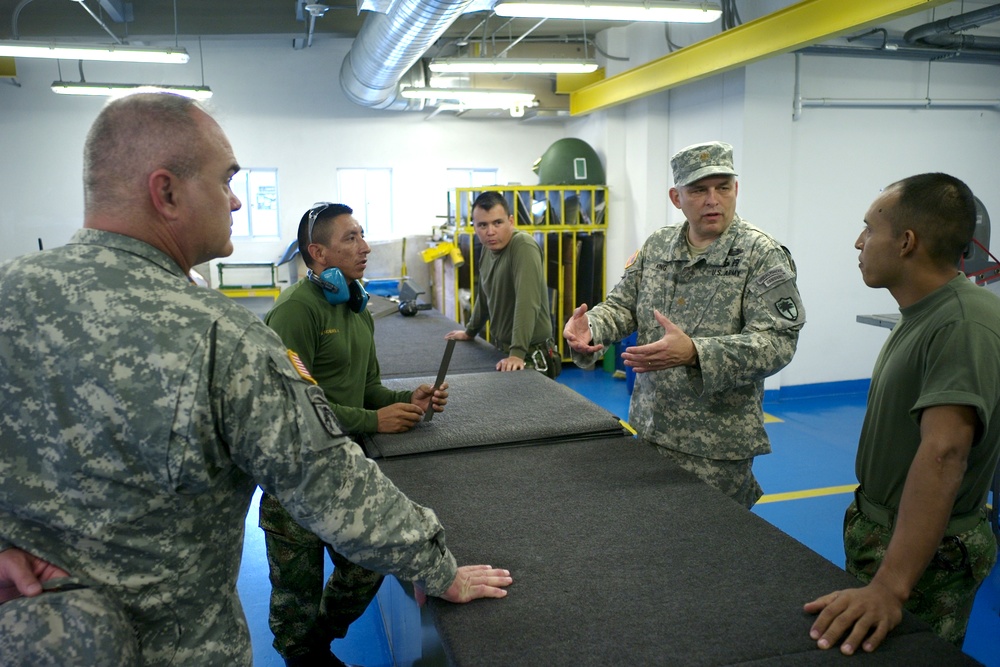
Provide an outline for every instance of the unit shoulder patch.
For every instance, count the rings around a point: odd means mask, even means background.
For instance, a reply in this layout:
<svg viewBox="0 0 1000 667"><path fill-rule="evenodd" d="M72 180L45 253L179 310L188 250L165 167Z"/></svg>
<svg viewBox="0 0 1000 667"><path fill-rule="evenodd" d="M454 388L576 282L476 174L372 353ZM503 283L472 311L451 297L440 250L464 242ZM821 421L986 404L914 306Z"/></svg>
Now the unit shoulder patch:
<svg viewBox="0 0 1000 667"><path fill-rule="evenodd" d="M797 305L792 297L782 297L776 301L774 305L777 312L790 321L797 321L799 314Z"/></svg>
<svg viewBox="0 0 1000 667"><path fill-rule="evenodd" d="M319 420L328 434L335 436L343 435L344 433L333 411L330 406L322 389L317 386L311 386L306 389L306 393L312 405Z"/></svg>

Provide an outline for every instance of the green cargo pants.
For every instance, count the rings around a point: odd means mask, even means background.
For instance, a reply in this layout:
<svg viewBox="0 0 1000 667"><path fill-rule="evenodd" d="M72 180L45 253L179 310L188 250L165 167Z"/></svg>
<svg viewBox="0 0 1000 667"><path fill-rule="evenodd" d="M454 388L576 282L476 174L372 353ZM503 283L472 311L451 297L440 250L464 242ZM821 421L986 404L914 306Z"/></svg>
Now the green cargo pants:
<svg viewBox="0 0 1000 667"><path fill-rule="evenodd" d="M273 646L282 657L289 658L314 653L328 653L332 640L344 637L351 623L362 615L375 596L383 579L381 574L368 570L349 561L296 522L273 497L263 494L260 504L260 527L264 530L271 585L269 624L274 636ZM334 563L334 571L323 586L324 550Z"/></svg>

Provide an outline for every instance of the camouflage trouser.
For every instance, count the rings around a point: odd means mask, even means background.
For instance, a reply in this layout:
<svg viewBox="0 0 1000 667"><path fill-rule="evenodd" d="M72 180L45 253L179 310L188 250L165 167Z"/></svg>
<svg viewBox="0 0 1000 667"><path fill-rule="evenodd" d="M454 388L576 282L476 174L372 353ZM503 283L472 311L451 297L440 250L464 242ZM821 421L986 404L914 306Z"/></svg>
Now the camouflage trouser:
<svg viewBox="0 0 1000 667"><path fill-rule="evenodd" d="M752 508L763 492L752 471L753 459L729 460L718 460L701 457L674 450L646 441L654 446L657 451L676 463L682 468L693 473L708 484L721 491L745 507Z"/></svg>
<svg viewBox="0 0 1000 667"><path fill-rule="evenodd" d="M76 667L113 666L130 667L140 664L140 651L135 631L121 605L106 595L93 588L82 588L74 590L47 592L32 598L17 598L0 605L0 665L7 667Z"/></svg>
<svg viewBox="0 0 1000 667"><path fill-rule="evenodd" d="M957 535L944 537L931 562L914 588L904 607L931 625L935 633L961 648L977 591L980 585L990 572L997 558L997 543L985 515L975 528ZM853 501L846 511L844 523L844 543L847 571L866 584L871 581L884 558L892 534L891 530L876 523L858 510Z"/></svg>
<svg viewBox="0 0 1000 667"><path fill-rule="evenodd" d="M271 591L269 624L274 636L273 646L284 658L327 652L333 640L345 636L351 623L362 615L375 596L383 579L382 575L363 568L347 560L310 532L298 525L273 497L263 494L260 505L260 526L265 532L265 542L270 571ZM334 572L323 586L324 563L323 559L324 549L334 562Z"/></svg>

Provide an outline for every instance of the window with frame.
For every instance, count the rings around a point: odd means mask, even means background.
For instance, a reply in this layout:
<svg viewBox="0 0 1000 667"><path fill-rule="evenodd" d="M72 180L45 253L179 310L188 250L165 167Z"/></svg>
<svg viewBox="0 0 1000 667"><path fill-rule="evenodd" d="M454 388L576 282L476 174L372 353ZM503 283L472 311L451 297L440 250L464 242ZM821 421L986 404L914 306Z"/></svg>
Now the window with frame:
<svg viewBox="0 0 1000 667"><path fill-rule="evenodd" d="M339 201L353 209L353 215L365 231L366 240L387 240L392 238L394 229L392 215L392 173L390 168L338 168L337 174Z"/></svg>
<svg viewBox="0 0 1000 667"><path fill-rule="evenodd" d="M279 237L277 169L269 168L243 168L233 176L230 185L233 192L242 202L242 207L237 211L232 212L232 237L273 240Z"/></svg>
<svg viewBox="0 0 1000 667"><path fill-rule="evenodd" d="M498 182L498 168L448 168L446 176L447 184L448 212L449 220L456 220L456 204L454 200L456 188L485 188L489 186L495 186ZM462 207L462 215L464 216L468 213L467 208L470 203L465 203Z"/></svg>

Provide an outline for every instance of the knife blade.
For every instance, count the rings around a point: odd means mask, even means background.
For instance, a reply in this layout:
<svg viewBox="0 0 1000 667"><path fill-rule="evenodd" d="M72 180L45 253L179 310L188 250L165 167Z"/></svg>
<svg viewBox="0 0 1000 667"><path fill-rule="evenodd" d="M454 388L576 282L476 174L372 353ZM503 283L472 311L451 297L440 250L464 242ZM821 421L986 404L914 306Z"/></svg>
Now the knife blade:
<svg viewBox="0 0 1000 667"><path fill-rule="evenodd" d="M440 388L444 381L450 362L456 341L453 339L449 339L432 389L432 397L434 391ZM423 421L430 421L433 417L433 397L429 406L429 408L424 416Z"/></svg>

